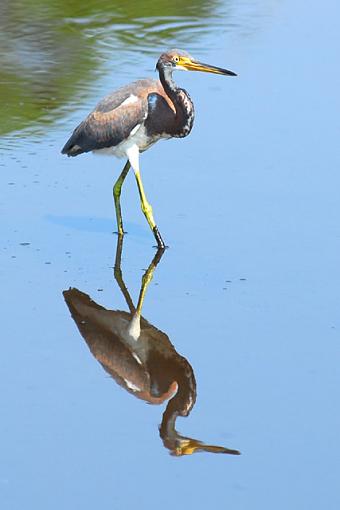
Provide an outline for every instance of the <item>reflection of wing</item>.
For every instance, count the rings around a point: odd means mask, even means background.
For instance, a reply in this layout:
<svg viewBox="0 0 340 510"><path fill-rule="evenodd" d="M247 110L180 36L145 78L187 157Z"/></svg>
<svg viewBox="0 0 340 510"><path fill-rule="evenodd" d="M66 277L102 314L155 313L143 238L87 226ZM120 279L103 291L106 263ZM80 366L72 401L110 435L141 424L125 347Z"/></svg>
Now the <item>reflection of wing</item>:
<svg viewBox="0 0 340 510"><path fill-rule="evenodd" d="M159 404L170 398L177 391L177 383L170 380L167 386L161 394L153 389L149 374L146 368L119 336L119 328L126 327L131 319L131 315L125 312L107 310L93 301L87 294L73 288L63 293L66 302L80 332L93 355L100 363L105 370L117 383L135 396L150 403ZM147 321L141 323L149 326Z"/></svg>

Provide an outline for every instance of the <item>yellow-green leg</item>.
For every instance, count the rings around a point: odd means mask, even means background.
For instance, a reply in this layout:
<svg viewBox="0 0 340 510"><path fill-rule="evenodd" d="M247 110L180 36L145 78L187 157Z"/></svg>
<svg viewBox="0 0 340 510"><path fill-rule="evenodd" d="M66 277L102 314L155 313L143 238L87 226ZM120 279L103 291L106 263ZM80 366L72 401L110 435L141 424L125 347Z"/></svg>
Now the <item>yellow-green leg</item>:
<svg viewBox="0 0 340 510"><path fill-rule="evenodd" d="M154 235L158 248L163 249L165 248L165 245L158 229L154 220L152 208L150 204L147 200L144 189L139 170L134 169L136 179L138 187L141 203L141 207L143 212Z"/></svg>
<svg viewBox="0 0 340 510"><path fill-rule="evenodd" d="M123 236L124 234L123 224L122 219L120 202L121 188L131 166L129 161L127 161L122 171L113 188L113 194L115 206L117 224L118 234L119 236Z"/></svg>

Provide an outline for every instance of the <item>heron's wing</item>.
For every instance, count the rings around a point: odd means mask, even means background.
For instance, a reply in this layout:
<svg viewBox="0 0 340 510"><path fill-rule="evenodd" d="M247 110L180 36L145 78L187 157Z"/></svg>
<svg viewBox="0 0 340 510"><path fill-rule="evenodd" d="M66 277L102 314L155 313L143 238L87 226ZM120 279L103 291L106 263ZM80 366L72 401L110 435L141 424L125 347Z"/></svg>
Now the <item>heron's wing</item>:
<svg viewBox="0 0 340 510"><path fill-rule="evenodd" d="M124 140L128 138L133 130L146 119L148 112L148 103L147 99L148 95L154 91L157 82L153 80L140 80L115 91L98 103L95 109L74 131L72 135L63 148L62 153L72 157L82 153L116 146Z"/></svg>

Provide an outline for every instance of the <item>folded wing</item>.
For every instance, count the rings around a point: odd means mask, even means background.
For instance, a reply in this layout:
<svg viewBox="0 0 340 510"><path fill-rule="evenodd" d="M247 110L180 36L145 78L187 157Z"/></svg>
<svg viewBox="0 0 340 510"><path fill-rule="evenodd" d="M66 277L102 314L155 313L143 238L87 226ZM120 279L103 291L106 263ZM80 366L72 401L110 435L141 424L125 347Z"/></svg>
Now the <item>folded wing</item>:
<svg viewBox="0 0 340 510"><path fill-rule="evenodd" d="M148 114L148 95L158 88L157 83L152 80L140 80L119 89L102 100L96 107L94 111L89 114L87 118L76 127L73 133L62 149L62 153L71 156L76 156L82 153L116 146L128 138L135 128L140 124L144 122Z"/></svg>

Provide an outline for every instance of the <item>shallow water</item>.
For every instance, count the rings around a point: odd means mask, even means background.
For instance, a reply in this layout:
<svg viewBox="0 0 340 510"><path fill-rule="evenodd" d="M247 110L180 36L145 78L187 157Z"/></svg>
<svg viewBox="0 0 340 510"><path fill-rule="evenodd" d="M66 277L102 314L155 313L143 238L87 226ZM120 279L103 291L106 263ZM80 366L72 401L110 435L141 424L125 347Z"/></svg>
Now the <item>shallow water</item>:
<svg viewBox="0 0 340 510"><path fill-rule="evenodd" d="M340 381L339 261L340 239L339 214L339 44L337 3L236 1L144 2L51 2L20 0L0 3L0 105L1 121L0 192L2 320L0 456L0 503L2 509L113 508L158 507L258 509L316 508L339 509L340 503L338 484L340 469L338 389ZM188 139L160 143L141 157L143 181L163 237L170 247L157 264L145 293L142 315L192 368L186 372L194 404L188 417L179 416L175 426L180 435L242 452L240 456L203 452L180 456L167 436L159 430L167 403L151 406L136 398L128 391L112 380L91 353L64 300L62 292L74 287L107 310L128 311L128 305L114 274L117 246L111 188L122 161L88 155L69 160L59 152L73 128L105 93L141 76L153 76L158 53L168 47L182 47L202 60L237 71L238 78L178 72L175 80L189 90L197 108L194 130ZM122 279L136 307L144 273L154 258L153 238L140 211L134 178L129 175L121 197L126 228L121 265ZM90 330L96 341L102 330Z"/></svg>

